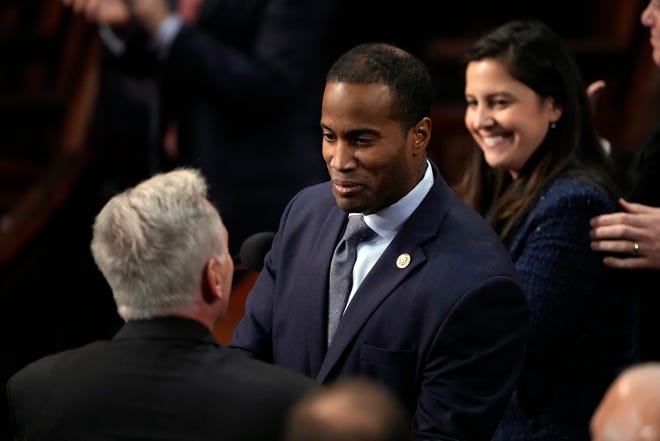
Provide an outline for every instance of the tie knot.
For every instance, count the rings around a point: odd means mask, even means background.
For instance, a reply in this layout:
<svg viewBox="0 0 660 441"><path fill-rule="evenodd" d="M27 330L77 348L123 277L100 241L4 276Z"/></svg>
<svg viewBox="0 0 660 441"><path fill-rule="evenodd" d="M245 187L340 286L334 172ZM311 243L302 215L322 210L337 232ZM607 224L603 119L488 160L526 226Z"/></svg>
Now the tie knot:
<svg viewBox="0 0 660 441"><path fill-rule="evenodd" d="M347 241L353 241L360 242L371 239L376 233L368 226L364 220L363 215L352 215L354 216L349 216L348 223L346 230L344 234L343 239Z"/></svg>

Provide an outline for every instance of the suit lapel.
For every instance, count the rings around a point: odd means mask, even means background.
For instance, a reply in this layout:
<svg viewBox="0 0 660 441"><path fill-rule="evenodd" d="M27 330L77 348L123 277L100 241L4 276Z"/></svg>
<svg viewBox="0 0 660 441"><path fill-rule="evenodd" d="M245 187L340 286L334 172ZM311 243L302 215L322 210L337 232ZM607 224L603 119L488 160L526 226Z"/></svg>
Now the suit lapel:
<svg viewBox="0 0 660 441"><path fill-rule="evenodd" d="M352 343L369 318L384 300L406 279L420 266L424 264L427 258L422 248L422 244L437 235L449 205L449 189L434 168L434 185L429 193L407 221L371 270L357 291L340 322L331 346L328 350L316 378L317 382L324 382L344 352L352 350ZM402 269L397 266L397 259L404 254L410 255L410 263ZM323 308L327 299L327 267L325 271L326 284Z"/></svg>
<svg viewBox="0 0 660 441"><path fill-rule="evenodd" d="M427 259L419 246L399 248L393 241L378 261L360 286L341 320L334 336L332 344L328 349L316 379L320 382L324 381L344 351L350 350L350 344L367 322L372 314L379 306L408 276L412 272ZM401 269L396 266L396 258L404 252L410 255L410 264L405 268Z"/></svg>

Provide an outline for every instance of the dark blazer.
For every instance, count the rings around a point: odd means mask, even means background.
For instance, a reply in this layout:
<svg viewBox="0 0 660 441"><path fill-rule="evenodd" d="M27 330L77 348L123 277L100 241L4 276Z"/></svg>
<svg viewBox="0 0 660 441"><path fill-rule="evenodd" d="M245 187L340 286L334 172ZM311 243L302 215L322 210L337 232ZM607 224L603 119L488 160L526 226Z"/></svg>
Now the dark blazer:
<svg viewBox="0 0 660 441"><path fill-rule="evenodd" d="M660 306L660 297L657 290L660 285L660 271L654 270L636 270L634 279L635 285L633 289L637 294L639 305L638 341L640 361L660 361L660 322L657 317ZM660 208L660 123L635 155L631 170L633 181L632 189L627 200Z"/></svg>
<svg viewBox="0 0 660 441"><path fill-rule="evenodd" d="M435 182L429 193L405 224L362 283L342 318L331 346L326 353L327 300L329 267L333 251L347 222L347 214L337 207L328 182L301 191L288 205L262 271L247 300L245 315L235 331L231 346L246 350L263 360L289 367L325 383L341 376L365 375L376 379L394 391L414 417L414 434L416 439L488 440L498 422L521 369L528 321L528 308L508 253L490 227L452 192L433 165ZM396 259L406 252L410 257L410 264L399 269Z"/></svg>
<svg viewBox="0 0 660 441"><path fill-rule="evenodd" d="M630 187L625 196L626 200L655 207L660 207L660 123L659 121L641 146L633 153L613 144L611 153L612 157L628 179ZM658 296L658 286L660 286L660 271L639 269L633 271L633 277L627 290L635 296L637 301L637 340L639 361L660 361L660 322L657 318L657 313L660 309L660 296Z"/></svg>
<svg viewBox="0 0 660 441"><path fill-rule="evenodd" d="M636 202L657 207L660 207L660 124L658 124L646 141L639 149L636 153L633 159L630 172L632 180L632 188L628 197L630 201Z"/></svg>
<svg viewBox="0 0 660 441"><path fill-rule="evenodd" d="M574 178L559 178L552 183L529 214L513 232L507 243L530 305L531 323L525 366L509 407L496 433L493 441L557 441L589 441L589 420L607 388L621 370L635 361L633 338L634 322L634 293L627 291L627 272L609 269L602 264L602 255L590 249L589 222L592 217L615 211L615 203L604 190L583 180Z"/></svg>
<svg viewBox="0 0 660 441"><path fill-rule="evenodd" d="M235 351L220 346L207 329L195 321L175 317L149 320L129 321L112 340L95 342L86 346L46 357L27 366L12 377L8 383L9 405L19 440L264 440L278 439L289 407L303 394L317 387L314 382L288 370L260 362Z"/></svg>

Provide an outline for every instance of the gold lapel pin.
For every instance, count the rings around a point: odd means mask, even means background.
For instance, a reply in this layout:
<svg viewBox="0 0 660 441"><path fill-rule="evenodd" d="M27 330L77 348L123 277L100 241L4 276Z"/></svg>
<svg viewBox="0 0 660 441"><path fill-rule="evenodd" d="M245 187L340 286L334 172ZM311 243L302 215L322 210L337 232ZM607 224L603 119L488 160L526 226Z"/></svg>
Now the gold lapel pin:
<svg viewBox="0 0 660 441"><path fill-rule="evenodd" d="M396 261L396 265L399 269L403 269L407 267L410 263L411 262L411 258L409 254L405 253L399 255Z"/></svg>

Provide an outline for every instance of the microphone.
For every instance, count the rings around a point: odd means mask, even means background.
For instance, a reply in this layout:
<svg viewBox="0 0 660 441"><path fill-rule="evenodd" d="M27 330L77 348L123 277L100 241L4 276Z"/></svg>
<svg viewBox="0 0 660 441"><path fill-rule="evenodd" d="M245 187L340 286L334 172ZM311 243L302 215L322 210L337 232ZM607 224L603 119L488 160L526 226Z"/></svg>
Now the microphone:
<svg viewBox="0 0 660 441"><path fill-rule="evenodd" d="M238 256L234 256L234 263L242 269L248 269L256 271L260 271L263 267L264 259L266 254L270 250L275 233L271 232L259 232L248 237L241 245Z"/></svg>

